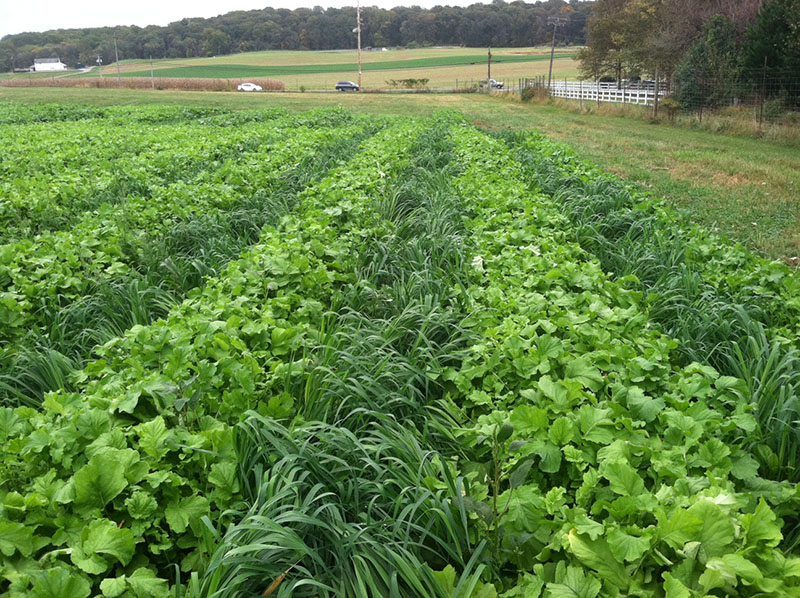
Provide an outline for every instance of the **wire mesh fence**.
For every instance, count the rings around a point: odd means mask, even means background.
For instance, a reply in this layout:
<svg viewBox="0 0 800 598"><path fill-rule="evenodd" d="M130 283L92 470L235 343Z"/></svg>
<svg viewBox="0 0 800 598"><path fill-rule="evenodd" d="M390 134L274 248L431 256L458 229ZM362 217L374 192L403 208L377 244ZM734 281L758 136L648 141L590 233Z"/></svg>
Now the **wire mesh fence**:
<svg viewBox="0 0 800 598"><path fill-rule="evenodd" d="M797 70L766 67L762 69L742 70L731 73L696 72L684 77L658 80L624 79L620 81L562 80L546 81L544 77L519 80L519 91L523 99L546 96L575 100L581 102L605 102L635 104L653 107L671 117L679 112L696 114L702 119L704 113L734 107L749 110L753 118L759 122L787 120L800 124L800 74Z"/></svg>
<svg viewBox="0 0 800 598"><path fill-rule="evenodd" d="M784 117L789 112L800 111L800 73L795 70L768 68L737 72L723 75L699 72L692 75L674 86L671 95L681 110L696 113L702 117L702 113L732 106L750 107L759 121L770 121Z"/></svg>

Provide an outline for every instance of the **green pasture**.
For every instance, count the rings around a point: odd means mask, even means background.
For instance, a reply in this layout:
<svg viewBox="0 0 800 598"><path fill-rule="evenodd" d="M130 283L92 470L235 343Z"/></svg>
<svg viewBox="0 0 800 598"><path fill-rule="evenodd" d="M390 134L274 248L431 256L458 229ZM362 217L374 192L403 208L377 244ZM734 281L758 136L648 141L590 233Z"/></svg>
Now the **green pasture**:
<svg viewBox="0 0 800 598"><path fill-rule="evenodd" d="M348 63L261 66L241 64L216 64L159 68L155 72L160 77L214 78L285 77L309 74L336 73L359 70L356 62ZM473 54L389 61L367 62L362 64L362 71L372 71L402 69L420 69L472 65L484 66L487 62L487 55ZM493 64L549 61L549 55L502 55L493 58ZM143 76L141 71L126 70L121 76ZM559 54L559 59L574 58L577 54Z"/></svg>

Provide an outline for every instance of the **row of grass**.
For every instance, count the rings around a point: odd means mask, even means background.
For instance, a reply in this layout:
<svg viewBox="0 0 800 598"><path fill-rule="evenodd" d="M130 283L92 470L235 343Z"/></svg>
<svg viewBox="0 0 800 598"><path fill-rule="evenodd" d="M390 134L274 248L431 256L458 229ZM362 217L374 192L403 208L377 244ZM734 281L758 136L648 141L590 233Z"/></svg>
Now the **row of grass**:
<svg viewBox="0 0 800 598"><path fill-rule="evenodd" d="M230 78L267 77L283 77L297 75L350 72L359 70L357 63L338 63L334 64L294 65L280 66L276 65L266 66L228 64L164 67L155 71L158 77ZM378 71L398 69L415 69L482 64L487 60L486 55L461 55L450 57L446 56L392 61L365 62L361 65L362 71ZM492 63L516 63L549 60L549 55L503 55L493 57ZM120 75L124 77L140 76L150 71L127 71ZM576 54L559 53L557 58L574 58Z"/></svg>
<svg viewBox="0 0 800 598"><path fill-rule="evenodd" d="M288 570L289 576L281 591L297 596L449 596L430 569L454 565L460 573L459 589L469 596L484 566L476 566L480 548L472 545L466 524L467 511L455 479L445 491L427 489L424 479L443 475L442 463L430 452L435 446L455 451L450 418L435 409L445 389L430 373L456 363L470 336L459 324L467 316L468 302L462 291L470 278L461 213L464 208L449 187L451 153L446 121L427 129L412 145L413 163L371 199L371 208L385 223L386 231L360 249L353 284L343 289L319 345L304 354L308 364L301 384L284 389L295 397L298 415L309 424L287 425L253 413L242 426L237 450L240 484L247 499L237 521L221 533L207 536L213 554L209 568L190 585L190 596L218 597L262 593Z"/></svg>

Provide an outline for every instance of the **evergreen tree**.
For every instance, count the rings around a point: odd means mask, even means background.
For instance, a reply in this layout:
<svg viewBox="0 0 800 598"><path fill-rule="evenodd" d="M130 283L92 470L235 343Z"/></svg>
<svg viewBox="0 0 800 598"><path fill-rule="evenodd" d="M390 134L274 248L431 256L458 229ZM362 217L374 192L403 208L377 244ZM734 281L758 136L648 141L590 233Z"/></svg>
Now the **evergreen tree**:
<svg viewBox="0 0 800 598"><path fill-rule="evenodd" d="M743 52L743 76L754 89L761 88L766 74L767 95L785 95L788 101L795 105L800 105L800 32L800 0L768 0L763 6L750 30Z"/></svg>
<svg viewBox="0 0 800 598"><path fill-rule="evenodd" d="M675 81L678 89L677 94L681 106L687 109L697 109L703 107L716 107L731 104L740 87L739 48L736 40L734 24L723 15L716 15L706 25L703 36L691 46L675 73Z"/></svg>

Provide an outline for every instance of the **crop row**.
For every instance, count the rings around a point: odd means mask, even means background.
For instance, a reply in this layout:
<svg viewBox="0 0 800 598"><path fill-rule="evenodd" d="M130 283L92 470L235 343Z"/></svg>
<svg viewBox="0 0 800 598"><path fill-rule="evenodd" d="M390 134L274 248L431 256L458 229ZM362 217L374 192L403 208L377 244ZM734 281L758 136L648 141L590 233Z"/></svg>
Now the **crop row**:
<svg viewBox="0 0 800 598"><path fill-rule="evenodd" d="M18 539L10 553L18 557L12 567L22 567L31 557L56 559L38 578L5 570L13 592L49 587L58 580L80 579L79 586L88 590L85 574L97 575L133 561L136 552L147 556L134 561L156 567L158 572L171 575L170 564L180 559L186 569L198 568L203 554L192 550L198 543L202 516L223 511L236 497L236 469L232 461L232 433L225 421L236 422L244 410L252 407L274 416L284 416L293 409L285 398L270 392L273 385L292 375L301 366L288 358L330 304L332 289L347 280L353 239L366 232L362 208L354 201L376 186L403 156L394 149L406 141L411 131L405 124L369 139L353 160L302 194L299 215L286 217L276 228L266 227L259 242L242 258L229 264L221 278L211 280L201 293L173 309L168 318L147 327L135 327L123 337L101 348L102 359L87 367L80 382L85 392L50 394L40 410L4 410L8 423L2 479L16 489L6 503L22 498L29 503L14 523L6 522ZM81 515L95 517L91 526L83 527ZM323 210L318 203L325 198L336 208ZM63 554L78 569L63 568ZM130 575L150 575L136 567ZM38 436L43 441L37 449L31 442Z"/></svg>
<svg viewBox="0 0 800 598"><path fill-rule="evenodd" d="M681 342L676 350L679 363L697 362L710 365L723 374L742 379L735 392L742 402L753 405L758 427L746 442L761 464L762 472L772 478L797 480L800 475L797 465L800 448L800 405L795 398L800 391L800 346L797 342L800 317L800 290L797 276L784 264L766 261L690 223L661 202L644 196L624 183L576 159L570 151L537 135L517 135L508 137L520 162L525 166L532 188L540 188L561 204L575 226L575 240L598 257L603 267L646 296L649 317L662 331Z"/></svg>
<svg viewBox="0 0 800 598"><path fill-rule="evenodd" d="M365 123L342 127L294 128L279 141L269 143L270 128L250 127L250 151L244 151L239 133L230 140L216 131L222 145L233 144L236 156L223 161L224 152L203 159L191 182L178 181L158 186L142 174L136 179L150 191L87 213L71 230L47 233L0 247L0 279L4 284L0 317L6 324L3 336L17 345L2 356L2 377L9 394L35 397L64 383L59 375L52 375L54 357L67 356L55 365L86 359L92 347L136 324L144 324L161 315L169 305L202 282L204 276L213 275L257 238L260 228L294 206L297 193L353 149L359 140L381 125ZM160 133L168 137L174 131L170 128Z"/></svg>

